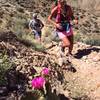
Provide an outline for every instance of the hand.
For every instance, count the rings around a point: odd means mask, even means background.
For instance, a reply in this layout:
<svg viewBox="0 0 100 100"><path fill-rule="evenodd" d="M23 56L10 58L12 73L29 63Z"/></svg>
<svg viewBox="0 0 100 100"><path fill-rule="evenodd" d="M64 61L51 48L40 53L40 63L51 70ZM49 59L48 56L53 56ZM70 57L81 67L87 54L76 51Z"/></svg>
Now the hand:
<svg viewBox="0 0 100 100"><path fill-rule="evenodd" d="M62 26L58 23L57 25L56 23L56 28L61 29L62 29Z"/></svg>
<svg viewBox="0 0 100 100"><path fill-rule="evenodd" d="M78 20L75 19L72 21L76 24L78 24Z"/></svg>

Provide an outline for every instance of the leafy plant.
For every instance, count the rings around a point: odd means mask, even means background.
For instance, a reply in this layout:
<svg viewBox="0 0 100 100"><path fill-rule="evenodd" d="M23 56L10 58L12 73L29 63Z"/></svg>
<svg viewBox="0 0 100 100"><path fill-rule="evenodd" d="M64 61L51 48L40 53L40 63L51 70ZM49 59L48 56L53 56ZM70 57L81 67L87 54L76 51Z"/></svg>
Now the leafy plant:
<svg viewBox="0 0 100 100"><path fill-rule="evenodd" d="M24 95L26 96L23 96L21 100L45 100L45 98L44 98L42 93L40 93L42 92L38 90L34 90L29 92L28 92Z"/></svg>

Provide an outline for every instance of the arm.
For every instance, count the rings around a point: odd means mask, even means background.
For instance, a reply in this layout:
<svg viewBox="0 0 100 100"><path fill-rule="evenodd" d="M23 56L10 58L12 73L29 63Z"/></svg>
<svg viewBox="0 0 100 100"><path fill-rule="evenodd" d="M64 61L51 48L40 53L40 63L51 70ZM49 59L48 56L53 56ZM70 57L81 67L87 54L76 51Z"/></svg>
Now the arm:
<svg viewBox="0 0 100 100"><path fill-rule="evenodd" d="M55 15L56 13L57 14L58 10L58 6L56 6L51 12L51 13L48 18L48 21L52 23L56 28L61 29L62 29L62 27L61 23L58 23L51 18ZM56 15L56 16L57 16L57 15Z"/></svg>
<svg viewBox="0 0 100 100"><path fill-rule="evenodd" d="M31 21L30 20L28 27L30 28L28 29L32 29L30 27Z"/></svg>
<svg viewBox="0 0 100 100"><path fill-rule="evenodd" d="M57 10L57 6L53 8L50 15L49 14L48 21L50 22L55 26L56 26L56 22L53 20L52 19L52 18L54 14L54 12L55 14Z"/></svg>
<svg viewBox="0 0 100 100"><path fill-rule="evenodd" d="M31 19L28 26L31 33L32 30L30 26L32 25L31 24L32 20L31 22Z"/></svg>
<svg viewBox="0 0 100 100"><path fill-rule="evenodd" d="M40 20L41 28L41 30L44 26L43 22Z"/></svg>

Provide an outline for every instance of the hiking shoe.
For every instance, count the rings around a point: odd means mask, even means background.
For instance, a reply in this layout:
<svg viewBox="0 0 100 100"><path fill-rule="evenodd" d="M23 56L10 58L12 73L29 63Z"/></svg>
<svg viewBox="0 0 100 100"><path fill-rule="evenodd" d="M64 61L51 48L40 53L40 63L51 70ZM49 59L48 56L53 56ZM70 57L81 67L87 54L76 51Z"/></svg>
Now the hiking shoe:
<svg viewBox="0 0 100 100"><path fill-rule="evenodd" d="M68 58L71 63L72 61L73 58L74 60L74 56L70 54L68 54Z"/></svg>
<svg viewBox="0 0 100 100"><path fill-rule="evenodd" d="M60 41L59 45L62 52L65 52L65 47L62 47L62 43Z"/></svg>
<svg viewBox="0 0 100 100"><path fill-rule="evenodd" d="M61 47L61 51L64 52L65 52L65 47Z"/></svg>
<svg viewBox="0 0 100 100"><path fill-rule="evenodd" d="M59 53L62 58L65 54L64 50L60 45L59 48Z"/></svg>

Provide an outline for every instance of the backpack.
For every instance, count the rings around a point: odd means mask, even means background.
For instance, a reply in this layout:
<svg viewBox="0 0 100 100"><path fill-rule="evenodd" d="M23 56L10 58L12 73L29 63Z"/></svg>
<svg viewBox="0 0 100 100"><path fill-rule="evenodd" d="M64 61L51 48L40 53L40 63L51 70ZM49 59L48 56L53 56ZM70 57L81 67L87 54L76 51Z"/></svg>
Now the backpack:
<svg viewBox="0 0 100 100"><path fill-rule="evenodd" d="M29 24L29 26L32 30L35 29L34 20L31 20Z"/></svg>
<svg viewBox="0 0 100 100"><path fill-rule="evenodd" d="M34 20L36 19L32 19L29 24L29 27L33 30L40 31L41 29L41 24L39 19Z"/></svg>

